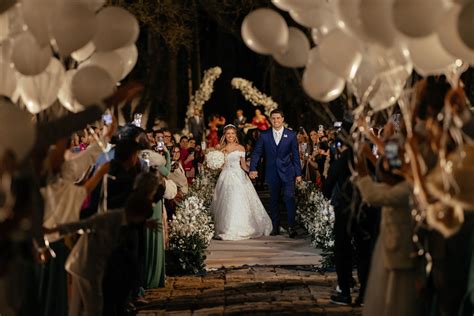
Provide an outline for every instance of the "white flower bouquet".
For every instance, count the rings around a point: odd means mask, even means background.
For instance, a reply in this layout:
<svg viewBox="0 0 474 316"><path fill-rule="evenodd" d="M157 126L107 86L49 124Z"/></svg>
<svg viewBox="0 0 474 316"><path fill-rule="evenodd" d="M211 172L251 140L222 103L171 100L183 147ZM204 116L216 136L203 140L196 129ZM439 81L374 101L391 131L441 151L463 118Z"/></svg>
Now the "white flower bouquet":
<svg viewBox="0 0 474 316"><path fill-rule="evenodd" d="M214 227L211 215L210 209L215 186L219 175L219 171L205 167L198 177L194 181L183 201L178 206L175 214L169 224L170 230L170 252L173 258L168 258L171 263L168 272L179 274L194 274L203 271L205 267L206 251L214 234Z"/></svg>
<svg viewBox="0 0 474 316"><path fill-rule="evenodd" d="M313 247L322 249L323 262L322 260L323 268L327 268L332 265L332 261L334 248L334 240L333 229L335 217L333 208L330 204L330 201L325 198L315 185L309 182L302 182L297 187L297 213L299 222L303 225L311 237Z"/></svg>
<svg viewBox="0 0 474 316"><path fill-rule="evenodd" d="M217 150L213 150L208 152L205 157L205 161L208 167L212 170L216 170L221 169L225 162L225 156L222 152Z"/></svg>

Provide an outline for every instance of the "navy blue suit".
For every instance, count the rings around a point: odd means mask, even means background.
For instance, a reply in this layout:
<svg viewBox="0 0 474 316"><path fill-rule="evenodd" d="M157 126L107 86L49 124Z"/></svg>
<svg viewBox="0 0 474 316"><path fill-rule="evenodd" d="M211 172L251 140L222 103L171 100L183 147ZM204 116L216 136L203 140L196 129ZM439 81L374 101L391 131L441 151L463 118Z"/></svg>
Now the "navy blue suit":
<svg viewBox="0 0 474 316"><path fill-rule="evenodd" d="M283 198L287 211L289 227L294 227L295 223L296 208L295 201L295 178L301 175L301 170L296 133L288 129L284 128L279 144L277 145L274 140L273 129L262 132L256 144L251 157L250 171L256 171L257 165L263 154L266 160L265 179L270 189L270 206L273 226L275 230L280 226L279 209L278 205L281 191L283 191Z"/></svg>

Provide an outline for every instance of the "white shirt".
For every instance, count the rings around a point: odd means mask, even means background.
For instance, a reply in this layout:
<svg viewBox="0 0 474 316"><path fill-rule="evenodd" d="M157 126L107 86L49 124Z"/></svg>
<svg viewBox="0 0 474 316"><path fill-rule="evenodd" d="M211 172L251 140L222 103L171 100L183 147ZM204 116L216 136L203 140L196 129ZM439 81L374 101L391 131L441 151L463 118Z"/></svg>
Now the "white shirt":
<svg viewBox="0 0 474 316"><path fill-rule="evenodd" d="M283 134L284 128L281 128L281 129L277 131L277 130L273 128L272 131L273 129L273 134L276 145L277 144L278 146L281 139Z"/></svg>
<svg viewBox="0 0 474 316"><path fill-rule="evenodd" d="M196 124L199 124L200 121L200 117L198 116L194 116L195 120L196 120Z"/></svg>

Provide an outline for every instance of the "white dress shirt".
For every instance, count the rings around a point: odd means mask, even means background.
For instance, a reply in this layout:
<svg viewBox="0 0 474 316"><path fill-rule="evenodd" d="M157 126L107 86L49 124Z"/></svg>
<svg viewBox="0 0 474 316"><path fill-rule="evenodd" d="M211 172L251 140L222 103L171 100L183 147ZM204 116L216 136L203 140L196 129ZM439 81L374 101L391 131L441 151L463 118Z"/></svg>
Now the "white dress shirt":
<svg viewBox="0 0 474 316"><path fill-rule="evenodd" d="M281 128L281 129L277 131L278 130L272 129L273 130L273 134L274 138L276 144L279 145L279 143L281 140L283 134L284 128Z"/></svg>

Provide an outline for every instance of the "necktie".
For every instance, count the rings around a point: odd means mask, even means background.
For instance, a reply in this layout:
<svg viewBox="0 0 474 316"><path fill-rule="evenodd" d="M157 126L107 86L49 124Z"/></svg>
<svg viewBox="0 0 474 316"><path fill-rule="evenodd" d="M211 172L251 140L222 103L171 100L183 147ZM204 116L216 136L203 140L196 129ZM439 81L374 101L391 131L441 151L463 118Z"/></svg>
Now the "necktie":
<svg viewBox="0 0 474 316"><path fill-rule="evenodd" d="M275 132L275 141L277 145L279 145L280 139L280 133L282 132L276 131Z"/></svg>

